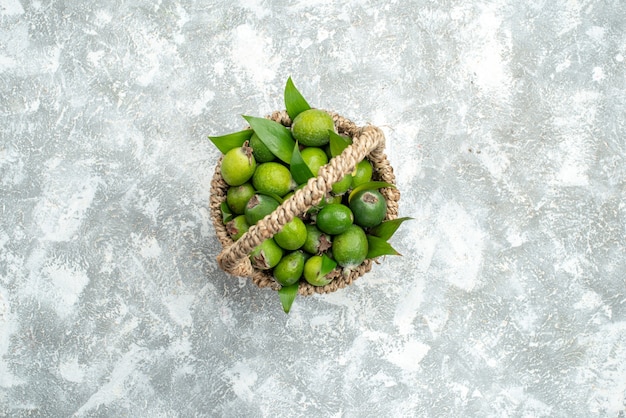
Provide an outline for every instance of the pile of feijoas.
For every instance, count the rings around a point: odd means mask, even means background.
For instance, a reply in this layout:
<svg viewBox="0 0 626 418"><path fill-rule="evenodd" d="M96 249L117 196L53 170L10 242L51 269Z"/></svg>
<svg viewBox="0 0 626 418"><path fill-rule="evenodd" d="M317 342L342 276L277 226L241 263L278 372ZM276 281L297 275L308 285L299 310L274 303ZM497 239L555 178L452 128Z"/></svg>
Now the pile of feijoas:
<svg viewBox="0 0 626 418"><path fill-rule="evenodd" d="M373 165L366 157L356 165L353 171L345 174L319 204L288 223L278 232L251 251L249 258L253 268L269 272L279 285L284 309L288 313L300 281L305 281L314 286L325 286L343 272L347 274L368 259L386 255L399 255L387 241L406 218L386 220L387 203L380 189L395 186L391 184L372 180ZM333 119L327 111L311 108L289 77L285 89L285 107L292 121L290 128L265 118L244 116L251 128L226 135L209 137L223 154L220 173L228 188L225 201L221 206L223 222L230 237L235 241L241 238L251 227L273 211L311 178L317 176L319 170L351 144L353 139L337 134ZM294 295L285 299L284 294Z"/></svg>

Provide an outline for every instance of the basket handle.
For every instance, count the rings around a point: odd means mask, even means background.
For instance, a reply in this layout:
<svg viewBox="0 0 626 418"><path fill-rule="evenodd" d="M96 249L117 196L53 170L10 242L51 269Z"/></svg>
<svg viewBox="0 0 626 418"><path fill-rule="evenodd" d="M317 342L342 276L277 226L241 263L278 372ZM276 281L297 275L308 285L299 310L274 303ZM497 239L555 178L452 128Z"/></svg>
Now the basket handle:
<svg viewBox="0 0 626 418"><path fill-rule="evenodd" d="M295 217L301 215L312 206L317 205L331 189L333 184L341 179L344 175L353 171L356 165L367 156L371 154L375 158L379 156L384 156L385 138L383 132L378 128L371 125L353 130L353 143L349 146L339 155L331 159L328 164L320 168L317 176L308 180L306 186L296 191L294 195L282 203L278 208L254 225L232 245L223 249L217 257L217 262L221 269L235 276L250 276L253 272L253 268L248 257L250 251L267 239L272 237ZM336 124L341 123L340 116L331 113Z"/></svg>

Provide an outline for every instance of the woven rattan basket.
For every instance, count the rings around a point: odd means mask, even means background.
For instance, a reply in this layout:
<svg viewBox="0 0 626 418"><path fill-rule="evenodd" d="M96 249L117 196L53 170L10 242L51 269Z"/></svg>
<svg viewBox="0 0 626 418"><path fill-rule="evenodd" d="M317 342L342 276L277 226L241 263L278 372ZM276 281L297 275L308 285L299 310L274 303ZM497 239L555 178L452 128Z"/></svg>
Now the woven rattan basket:
<svg viewBox="0 0 626 418"><path fill-rule="evenodd" d="M222 220L221 205L226 199L228 186L220 175L221 157L217 164L211 185L210 209L214 228L223 248L217 259L220 268L234 276L251 278L256 285L262 288L268 287L274 290L280 289L280 285L273 279L271 273L253 268L248 257L249 252L263 241L271 237L296 216L301 216L309 209L319 203L326 194L330 192L332 184L340 180L344 175L352 172L358 162L367 157L373 165L373 180L395 184L395 176L384 152L385 138L381 130L373 126L358 127L351 121L332 112L328 112L333 118L337 132L352 138L354 143L320 169L317 177L309 179L306 186L296 191L294 195L282 203L276 210L253 226L235 243L230 237ZM313 286L304 281L300 281L298 294L303 295L311 295L315 293L329 293L345 287L370 270L372 266L372 260L368 259L355 269L345 273L339 268L330 273L336 278L326 286ZM397 219L400 194L397 188L385 188L381 190L387 201L386 220ZM286 111L277 111L267 117L287 127L291 127L291 120Z"/></svg>

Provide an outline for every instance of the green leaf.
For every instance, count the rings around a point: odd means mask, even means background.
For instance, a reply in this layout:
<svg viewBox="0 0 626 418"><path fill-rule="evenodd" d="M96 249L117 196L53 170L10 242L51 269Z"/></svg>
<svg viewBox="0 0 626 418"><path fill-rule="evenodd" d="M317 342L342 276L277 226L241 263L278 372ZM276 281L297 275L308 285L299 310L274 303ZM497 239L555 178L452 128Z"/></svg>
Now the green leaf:
<svg viewBox="0 0 626 418"><path fill-rule="evenodd" d="M409 217L399 218L385 221L370 230L370 234L378 237L384 240L389 240L397 230L402 223L413 218Z"/></svg>
<svg viewBox="0 0 626 418"><path fill-rule="evenodd" d="M379 257L385 255L401 255L385 240L375 236L369 235L367 236L368 242L368 251L367 258L369 259Z"/></svg>
<svg viewBox="0 0 626 418"><path fill-rule="evenodd" d="M278 291L279 296L283 309L285 313L289 313L292 305L298 293L299 283L294 283L296 284L281 287Z"/></svg>
<svg viewBox="0 0 626 418"><path fill-rule="evenodd" d="M274 193L263 191L256 190L255 193L268 196L272 198L278 202L280 204L282 204L284 200L283 198L278 195Z"/></svg>
<svg viewBox="0 0 626 418"><path fill-rule="evenodd" d="M319 276L320 278L325 276L336 268L337 264L337 262L323 253L322 258L322 263Z"/></svg>
<svg viewBox="0 0 626 418"><path fill-rule="evenodd" d="M279 123L268 119L244 115L243 116L250 125L259 138L268 148L271 152L284 162L290 164L292 153L295 143L291 135L291 131L287 128Z"/></svg>
<svg viewBox="0 0 626 418"><path fill-rule="evenodd" d="M330 146L331 156L334 157L340 154L346 148L352 143L352 138L342 136L336 133L332 130L329 130L330 140Z"/></svg>
<svg viewBox="0 0 626 418"><path fill-rule="evenodd" d="M245 130L221 136L209 136L209 138L218 149L225 155L229 150L237 147L241 147L245 141L249 140L254 132L250 128Z"/></svg>
<svg viewBox="0 0 626 418"><path fill-rule="evenodd" d="M290 171L292 176L294 180L297 184L304 184L306 181L314 176L307 164L304 161L299 150L297 141L293 150L291 159L290 164Z"/></svg>
<svg viewBox="0 0 626 418"><path fill-rule="evenodd" d="M284 92L284 99L287 112L292 121L300 113L311 108L302 95L295 86L290 76L286 84Z"/></svg>
<svg viewBox="0 0 626 418"><path fill-rule="evenodd" d="M233 219L233 214L230 208L226 202L222 202L220 206L221 210L223 223L225 224Z"/></svg>
<svg viewBox="0 0 626 418"><path fill-rule="evenodd" d="M390 183L378 181L373 181L365 183L360 185L353 189L348 198L349 203L357 193L364 190L369 190L389 187L393 188L397 187L395 185Z"/></svg>

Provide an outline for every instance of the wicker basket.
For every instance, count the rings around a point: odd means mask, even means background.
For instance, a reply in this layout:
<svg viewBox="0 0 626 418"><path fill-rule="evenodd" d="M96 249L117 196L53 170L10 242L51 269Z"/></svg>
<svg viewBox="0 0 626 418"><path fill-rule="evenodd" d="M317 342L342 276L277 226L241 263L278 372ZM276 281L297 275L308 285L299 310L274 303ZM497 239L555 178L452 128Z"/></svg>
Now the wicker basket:
<svg viewBox="0 0 626 418"><path fill-rule="evenodd" d="M228 186L220 175L221 157L217 164L211 185L210 209L214 228L223 248L217 259L220 268L234 276L251 278L253 282L261 288L268 287L274 290L280 289L280 285L275 281L270 273L254 268L247 257L252 249L281 230L283 226L297 216L301 216L309 209L319 203L326 194L330 192L332 184L340 180L344 175L353 171L357 163L366 157L371 161L373 168L372 180L395 184L395 175L384 153L385 139L381 130L373 126L358 127L353 122L334 113L328 112L333 118L337 132L353 138L353 144L320 169L317 177L309 179L306 186L296 191L294 195L282 203L276 210L253 226L236 243L231 239L223 223L220 206L225 201ZM330 273L336 278L327 286L313 286L303 280L299 282L299 295L311 295L315 293L328 293L345 287L370 270L372 266L372 260L368 259L347 274L343 274L339 267ZM387 200L386 220L397 218L400 194L397 188L385 188L380 191ZM291 120L285 111L277 111L267 117L287 127L291 127Z"/></svg>

